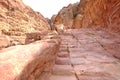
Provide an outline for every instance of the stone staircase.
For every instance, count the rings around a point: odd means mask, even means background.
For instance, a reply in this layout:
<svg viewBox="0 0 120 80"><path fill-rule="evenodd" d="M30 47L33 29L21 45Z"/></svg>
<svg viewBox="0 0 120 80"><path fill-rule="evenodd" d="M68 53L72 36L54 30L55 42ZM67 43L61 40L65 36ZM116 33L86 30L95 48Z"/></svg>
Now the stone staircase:
<svg viewBox="0 0 120 80"><path fill-rule="evenodd" d="M75 29L73 30L69 29L65 31L65 32L58 35L56 32L50 33L40 40L26 45L19 45L0 50L0 76L1 74L0 80L120 80L120 36L104 30L91 29L87 29L83 28L81 29Z"/></svg>
<svg viewBox="0 0 120 80"><path fill-rule="evenodd" d="M83 29L79 30L75 29L77 30L68 30L60 36L61 36L62 40L59 51L56 55L55 65L53 66L51 75L48 80L120 80L120 60L112 56L112 53L109 52L110 47L105 48L107 47L103 46L107 43L112 44L114 43L115 44L111 46L117 45L119 48L119 49L113 48L112 51L117 54L118 53L120 54L120 46L117 42L119 38L120 40L119 36L112 38L113 36L108 35L103 31L98 31L90 29ZM107 38L104 37L108 36L107 37ZM110 39L111 38L113 39ZM111 40L108 40L109 39Z"/></svg>

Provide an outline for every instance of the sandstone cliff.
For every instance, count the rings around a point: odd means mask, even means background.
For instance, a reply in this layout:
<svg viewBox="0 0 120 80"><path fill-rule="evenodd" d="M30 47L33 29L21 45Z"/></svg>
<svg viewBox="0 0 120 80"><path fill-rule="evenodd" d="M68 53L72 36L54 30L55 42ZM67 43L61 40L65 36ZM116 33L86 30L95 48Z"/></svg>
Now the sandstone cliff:
<svg viewBox="0 0 120 80"><path fill-rule="evenodd" d="M71 5L67 6L69 7L64 8L61 10L60 11L57 15L54 22L54 25L63 24L68 27L74 28L89 27L100 27L110 29L113 31L120 32L120 0L81 0L79 4L78 3Z"/></svg>
<svg viewBox="0 0 120 80"><path fill-rule="evenodd" d="M85 11L84 16L82 22L82 26L85 27L102 27L116 31L120 32L120 0L90 0L87 4L86 8L85 6Z"/></svg>
<svg viewBox="0 0 120 80"><path fill-rule="evenodd" d="M62 8L58 14L56 16L53 22L55 28L58 24L59 25L63 24L65 27L66 28L68 29L69 27L70 29L73 23L74 18L76 17L78 6L79 3L74 3L76 4L70 4L66 7Z"/></svg>
<svg viewBox="0 0 120 80"><path fill-rule="evenodd" d="M19 42L19 41L23 43L24 45L26 37L32 36L31 37L35 38L38 33L48 32L49 30L49 25L44 17L38 12L33 11L31 8L25 5L24 4L22 1L23 0L0 0L0 34L8 35L8 36L13 38ZM23 41L24 39L24 42L20 40L21 39L24 38ZM20 38L21 37L22 35L22 38ZM31 33L33 34L30 34ZM18 38L19 36L19 39Z"/></svg>
<svg viewBox="0 0 120 80"><path fill-rule="evenodd" d="M82 19L85 9L86 4L90 1L86 0L80 0L82 1L72 4L70 4L66 7L62 8L56 16L54 20L53 19L54 26L52 27L56 27L58 25L63 24L66 29L73 28L80 28L81 27L81 23Z"/></svg>

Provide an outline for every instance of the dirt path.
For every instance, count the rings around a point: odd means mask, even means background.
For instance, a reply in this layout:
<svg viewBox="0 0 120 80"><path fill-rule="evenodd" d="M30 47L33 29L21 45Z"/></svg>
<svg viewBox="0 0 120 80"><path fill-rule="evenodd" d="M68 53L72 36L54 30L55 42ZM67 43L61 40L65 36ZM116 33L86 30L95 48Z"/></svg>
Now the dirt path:
<svg viewBox="0 0 120 80"><path fill-rule="evenodd" d="M57 53L56 58L55 64L52 70L52 74L49 79L50 80L120 80L120 41L120 37L114 34L108 33L104 31L99 30L85 29L76 30L78 29L74 30L68 30L64 33L61 35L60 35L62 39L62 43L61 43L59 52Z"/></svg>

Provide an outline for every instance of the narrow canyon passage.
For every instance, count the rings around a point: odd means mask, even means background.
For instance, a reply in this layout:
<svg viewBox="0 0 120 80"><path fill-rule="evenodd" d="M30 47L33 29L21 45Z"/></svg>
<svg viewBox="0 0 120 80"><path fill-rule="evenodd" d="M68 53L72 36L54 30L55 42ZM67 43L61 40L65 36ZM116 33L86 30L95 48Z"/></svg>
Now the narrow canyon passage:
<svg viewBox="0 0 120 80"><path fill-rule="evenodd" d="M120 80L120 0L61 0L57 1L51 0L49 2L44 0L0 0L0 80Z"/></svg>
<svg viewBox="0 0 120 80"><path fill-rule="evenodd" d="M76 29L72 30L68 30L59 36L62 38L62 42L61 43L60 48L56 56L55 64L52 69L52 73L50 77L49 76L49 80L120 80L120 60L118 55L120 52L119 36L111 33L109 33L103 30L84 29Z"/></svg>

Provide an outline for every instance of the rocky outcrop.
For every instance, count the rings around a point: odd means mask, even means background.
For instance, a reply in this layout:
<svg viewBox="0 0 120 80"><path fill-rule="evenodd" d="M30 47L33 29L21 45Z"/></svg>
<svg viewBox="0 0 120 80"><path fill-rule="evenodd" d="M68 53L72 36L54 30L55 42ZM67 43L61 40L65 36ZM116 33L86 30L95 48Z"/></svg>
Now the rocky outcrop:
<svg viewBox="0 0 120 80"><path fill-rule="evenodd" d="M0 33L6 35L10 36L8 37L18 36L16 37L17 39L18 41L19 39L17 37L22 36L26 36L26 33L41 33L48 32L49 30L49 25L45 18L38 12L33 11L31 8L23 4L22 0L0 0Z"/></svg>
<svg viewBox="0 0 120 80"><path fill-rule="evenodd" d="M80 14L79 13L73 21L72 27L73 29L77 29L81 27L82 27L81 24L83 16Z"/></svg>
<svg viewBox="0 0 120 80"><path fill-rule="evenodd" d="M52 33L50 33L41 40L39 41L37 41L33 43L25 45L19 45L7 48L7 49L0 50L0 76L1 74L0 80L47 80L47 75L48 77L51 71L51 69L54 63L55 55L55 54L58 50L60 42L61 41L58 35L54 32Z"/></svg>
<svg viewBox="0 0 120 80"><path fill-rule="evenodd" d="M86 5L90 0L80 0L80 2L77 7L77 10L75 18L73 20L72 28L74 29L78 28L82 28L82 21L84 13L85 13L85 9Z"/></svg>
<svg viewBox="0 0 120 80"><path fill-rule="evenodd" d="M63 24L64 25L66 29L72 28L75 29L73 28L78 28L82 27L81 24L82 19L85 9L86 4L90 1L86 0L81 0L80 3L69 4L67 7L62 8L58 14L56 16L53 22L54 23L54 27L56 27L56 25Z"/></svg>
<svg viewBox="0 0 120 80"><path fill-rule="evenodd" d="M48 18L45 19L48 21L48 22L50 26L50 30L54 30L52 26L53 26L52 20Z"/></svg>
<svg viewBox="0 0 120 80"><path fill-rule="evenodd" d="M71 28L71 27L73 23L74 18L76 17L78 6L79 3L74 3L76 4L70 4L66 7L62 8L59 13L58 13L53 21L53 23L54 25L52 26L57 27L55 26L59 25L63 24L67 30L68 29Z"/></svg>
<svg viewBox="0 0 120 80"><path fill-rule="evenodd" d="M90 0L80 0L79 4L78 5L78 14L84 15L83 14L85 13L85 9L87 4Z"/></svg>
<svg viewBox="0 0 120 80"><path fill-rule="evenodd" d="M54 15L51 17L51 21L54 22L57 15Z"/></svg>
<svg viewBox="0 0 120 80"><path fill-rule="evenodd" d="M109 29L113 31L120 32L120 26L119 28L120 24L120 1L118 0L80 0L80 3L76 5L77 4L69 5L68 7L64 8L61 10L60 11L57 15L54 22L54 25L63 24L68 27L75 28L88 27L92 28L90 27L96 27L105 28Z"/></svg>
<svg viewBox="0 0 120 80"><path fill-rule="evenodd" d="M0 35L0 49L4 47L6 47L10 45L10 41L9 37L2 35Z"/></svg>
<svg viewBox="0 0 120 80"><path fill-rule="evenodd" d="M55 30L54 24L53 24L55 21L55 19L57 15L53 15L51 18L51 25L53 30Z"/></svg>
<svg viewBox="0 0 120 80"><path fill-rule="evenodd" d="M1 14L0 12L1 17L0 20L1 18L0 24L1 22L0 30L6 30L7 32L14 31L12 32L16 31L25 33L26 32L30 32L37 31L48 30L48 26L49 26L47 23L47 22L43 16L38 12L33 11L30 7L26 6L22 3L22 0L4 0L0 1L0 8ZM3 28L5 29L2 29Z"/></svg>
<svg viewBox="0 0 120 80"><path fill-rule="evenodd" d="M120 32L120 1L118 0L91 0L87 3L87 7L86 5L85 10L82 22L82 26L85 27L102 27L113 30L119 32Z"/></svg>

